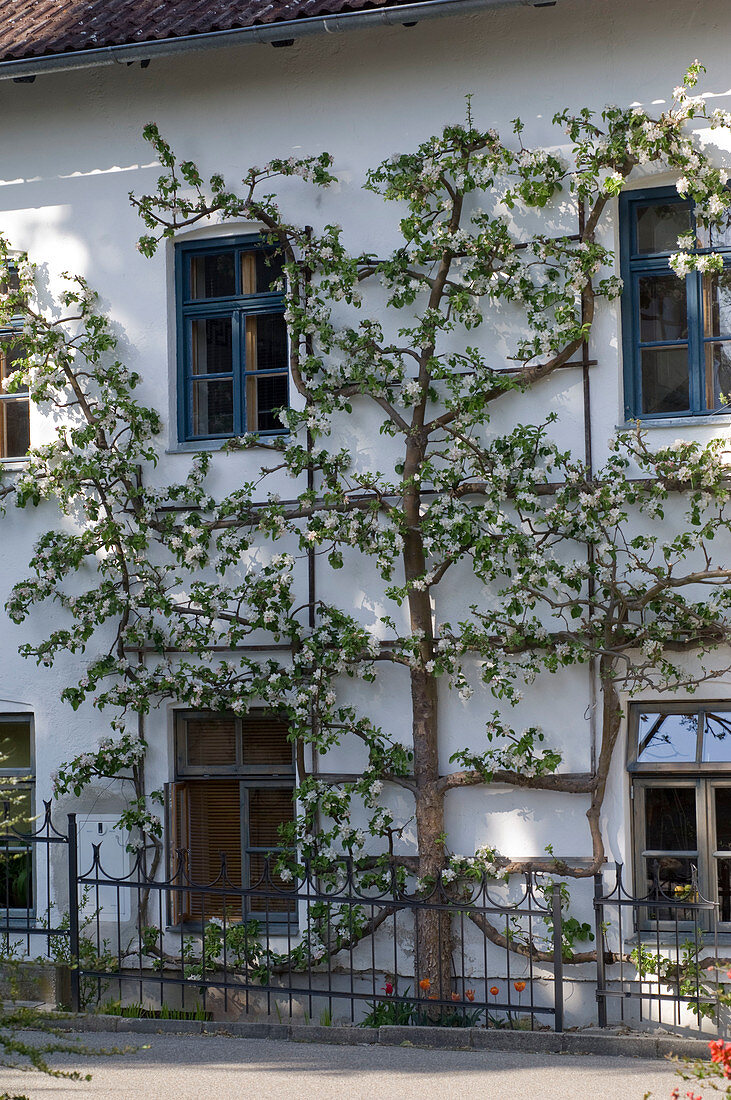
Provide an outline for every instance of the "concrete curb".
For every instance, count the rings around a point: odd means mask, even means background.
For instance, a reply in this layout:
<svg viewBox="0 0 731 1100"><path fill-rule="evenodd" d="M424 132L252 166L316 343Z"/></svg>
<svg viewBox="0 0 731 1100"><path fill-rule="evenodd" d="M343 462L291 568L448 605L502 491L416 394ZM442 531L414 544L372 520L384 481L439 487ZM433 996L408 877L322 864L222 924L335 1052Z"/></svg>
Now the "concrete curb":
<svg viewBox="0 0 731 1100"><path fill-rule="evenodd" d="M664 1058L671 1054L709 1060L708 1039L635 1034L621 1035L592 1031L567 1033L516 1031L498 1029L391 1026L369 1029L350 1026L327 1026L261 1022L227 1022L125 1018L113 1015L91 1014L49 1013L44 1026L65 1031L152 1034L183 1034L216 1035L248 1039L268 1039L321 1044L406 1046L464 1051L504 1051L529 1054L545 1053L647 1058Z"/></svg>

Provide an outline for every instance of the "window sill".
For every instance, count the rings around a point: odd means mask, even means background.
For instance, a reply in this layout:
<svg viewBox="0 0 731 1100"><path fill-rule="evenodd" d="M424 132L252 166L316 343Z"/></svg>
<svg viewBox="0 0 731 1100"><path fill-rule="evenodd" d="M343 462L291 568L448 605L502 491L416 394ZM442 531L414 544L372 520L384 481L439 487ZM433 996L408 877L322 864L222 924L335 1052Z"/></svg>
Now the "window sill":
<svg viewBox="0 0 731 1100"><path fill-rule="evenodd" d="M217 439L181 442L169 447L164 451L167 455L206 452L213 452L222 450L232 439ZM261 438L254 446L269 450L273 447L275 440L280 440L285 437L287 433L279 433L273 436ZM247 447L247 451L253 448ZM242 453L240 450L234 453Z"/></svg>
<svg viewBox="0 0 731 1100"><path fill-rule="evenodd" d="M0 458L0 465L5 468L10 472L20 471L28 467L29 459L29 455L23 455L23 456Z"/></svg>
<svg viewBox="0 0 731 1100"><path fill-rule="evenodd" d="M692 415L662 418L632 419L616 426L618 431L636 430L639 424L640 430L661 428L696 427L711 425L731 425L731 412L708 415Z"/></svg>

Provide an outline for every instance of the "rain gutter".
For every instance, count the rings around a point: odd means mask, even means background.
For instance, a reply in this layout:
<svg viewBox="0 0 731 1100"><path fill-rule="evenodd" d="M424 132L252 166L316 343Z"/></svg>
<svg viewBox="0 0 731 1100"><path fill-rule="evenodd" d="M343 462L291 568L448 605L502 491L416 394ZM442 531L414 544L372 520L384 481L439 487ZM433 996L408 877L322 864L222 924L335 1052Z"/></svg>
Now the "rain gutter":
<svg viewBox="0 0 731 1100"><path fill-rule="evenodd" d="M146 63L155 58L209 49L267 43L276 46L289 46L297 39L325 33L339 33L344 31L401 24L407 26L429 19L470 14L482 11L516 6L553 7L557 0L422 0L387 8L289 20L267 24L112 46L74 51L0 62L0 80L12 79L30 83L37 75L118 64Z"/></svg>

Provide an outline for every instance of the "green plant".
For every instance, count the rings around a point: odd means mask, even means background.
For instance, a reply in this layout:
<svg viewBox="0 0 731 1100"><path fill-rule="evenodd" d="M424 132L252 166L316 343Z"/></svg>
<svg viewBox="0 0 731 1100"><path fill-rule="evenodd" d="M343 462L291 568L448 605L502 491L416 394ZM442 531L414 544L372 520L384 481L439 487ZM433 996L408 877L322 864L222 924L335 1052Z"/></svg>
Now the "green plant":
<svg viewBox="0 0 731 1100"><path fill-rule="evenodd" d="M79 901L79 908L82 915L79 925L79 958L72 957L68 933L70 918L68 910L62 914L57 927L62 934L49 937L49 956L54 965L101 973L114 973L120 969L120 959L110 948L109 940L105 939L98 943L93 935L88 934L88 930L94 926L99 910L92 912L89 908L90 887L82 891ZM81 977L79 984L79 999L81 1010L100 998L109 986L100 977ZM47 928L51 911L56 907L51 902L47 914L39 918L39 925ZM38 962L46 962L46 956L39 956Z"/></svg>
<svg viewBox="0 0 731 1100"><path fill-rule="evenodd" d="M411 1023L414 1011L414 1005L402 999L408 997L410 987L406 987L400 996L393 993L393 988L388 982L384 989L386 995L368 1003L369 1012L360 1023L360 1027L377 1027L389 1025L407 1025Z"/></svg>
<svg viewBox="0 0 731 1100"><path fill-rule="evenodd" d="M717 1020L717 1005L731 1003L731 995L722 993L715 983L716 968L712 959L701 959L703 940L701 936L697 941L688 939L681 945L680 952L676 960L664 956L659 952L649 950L642 944L630 951L630 958L637 968L638 979L643 980L648 975L656 976L665 985L674 989L684 998L689 1009L700 1020L704 1018Z"/></svg>
<svg viewBox="0 0 731 1100"><path fill-rule="evenodd" d="M140 1003L134 1003L123 1005L118 1001L111 1000L97 1006L96 1012L103 1014L120 1016L126 1018L150 1018L157 1019L205 1021L211 1019L211 1014L201 1006L188 1010L172 1008L163 1002L159 1009L150 1008Z"/></svg>
<svg viewBox="0 0 731 1100"><path fill-rule="evenodd" d="M452 1006L433 1005L428 1001L408 999L410 987L406 987L401 994L396 992L392 983L388 981L383 988L385 996L368 1003L369 1012L359 1026L364 1027L376 1027L388 1025L405 1025L459 1027L475 1027L485 1014L485 1009L468 1007L474 999L474 991L470 990L466 991L466 1002L456 994L452 994ZM419 983L424 992L428 992L429 985L426 979Z"/></svg>

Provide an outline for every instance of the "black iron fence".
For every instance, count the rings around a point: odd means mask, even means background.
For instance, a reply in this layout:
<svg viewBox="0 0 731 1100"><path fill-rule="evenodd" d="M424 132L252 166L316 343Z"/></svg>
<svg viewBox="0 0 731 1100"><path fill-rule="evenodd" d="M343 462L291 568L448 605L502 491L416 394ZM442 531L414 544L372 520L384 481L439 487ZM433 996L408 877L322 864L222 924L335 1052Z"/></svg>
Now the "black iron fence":
<svg viewBox="0 0 731 1100"><path fill-rule="evenodd" d="M70 814L64 832L55 828L48 804L36 832L20 833L6 813L0 832L0 952L5 959L44 959L69 968L68 1003L72 1009L136 1002L170 1011L220 1015L243 1014L362 1023L435 1023L452 1026L563 1027L562 913L558 888L541 888L532 877L509 889L481 879L460 890L443 883L421 893L377 872L365 875L346 860L332 863L326 877L304 864L290 882L265 859L258 879L244 887L230 878L224 857L214 881L200 883L190 877L186 852L179 852L167 879L148 876L140 855L126 876L111 875L103 865L99 846L94 846L91 865L79 867L76 816Z"/></svg>
<svg viewBox="0 0 731 1100"><path fill-rule="evenodd" d="M68 820L66 832L59 831L53 823L50 802L44 802L44 809L35 832L20 832L14 822L14 803L4 800L0 822L0 947L5 958L48 957L62 962L70 960L70 943L73 938L73 908L59 904L58 895L75 893L76 826L73 814ZM59 887L54 898L52 868L54 853L58 854L57 869L65 880Z"/></svg>
<svg viewBox="0 0 731 1100"><path fill-rule="evenodd" d="M455 892L441 884L425 893L408 892L390 874L356 872L350 860L332 862L325 877L304 863L297 878L287 883L269 860L262 860L260 878L245 888L230 879L223 856L218 875L206 884L191 879L185 852L178 852L172 875L163 881L146 876L141 858L124 879L107 875L96 847L92 867L82 870L77 879L93 918L81 917L82 939L92 938L98 963L79 966L81 997L88 996L93 982L93 1000L156 1001L178 1010L246 1014L370 1024L401 1023L534 1028L541 1021L563 1029L562 916L558 888L543 896L529 877L513 898L496 897L483 879ZM553 965L540 964L528 945L543 940ZM113 890L117 917L111 927L101 900Z"/></svg>
<svg viewBox="0 0 731 1100"><path fill-rule="evenodd" d="M68 970L68 990L64 999L72 1009L138 1003L154 1010L221 1016L248 1015L317 1021L529 1028L564 1025L564 931L559 888L527 876L519 888L480 879L459 890L444 882L424 892L375 871L366 876L346 860L332 864L326 877L305 864L291 881L264 859L258 880L244 887L231 879L224 858L214 880L202 884L191 877L185 852L178 852L167 878L149 877L140 855L126 876L109 875L96 845L89 866L79 867L75 814L58 830L47 803L36 831L18 832L5 806L0 827L0 960L46 959ZM638 897L626 889L620 865L611 883L595 876L596 990L599 1026L649 1021L672 1026L718 1022L723 998L717 935L718 904L700 896L696 875L682 891L664 892L658 868L647 896Z"/></svg>
<svg viewBox="0 0 731 1100"><path fill-rule="evenodd" d="M652 882L646 896L637 896L628 891L624 882L622 865L616 865L614 883L607 889L602 875L596 875L594 900L597 950L597 997L599 1026L604 1027L617 1023L641 1024L646 1020L662 1025L703 1027L704 1021L723 1024L719 1017L722 989L719 979L718 904L703 897L699 891L696 867L692 868L691 881L669 893L662 887L660 863L651 866Z"/></svg>

